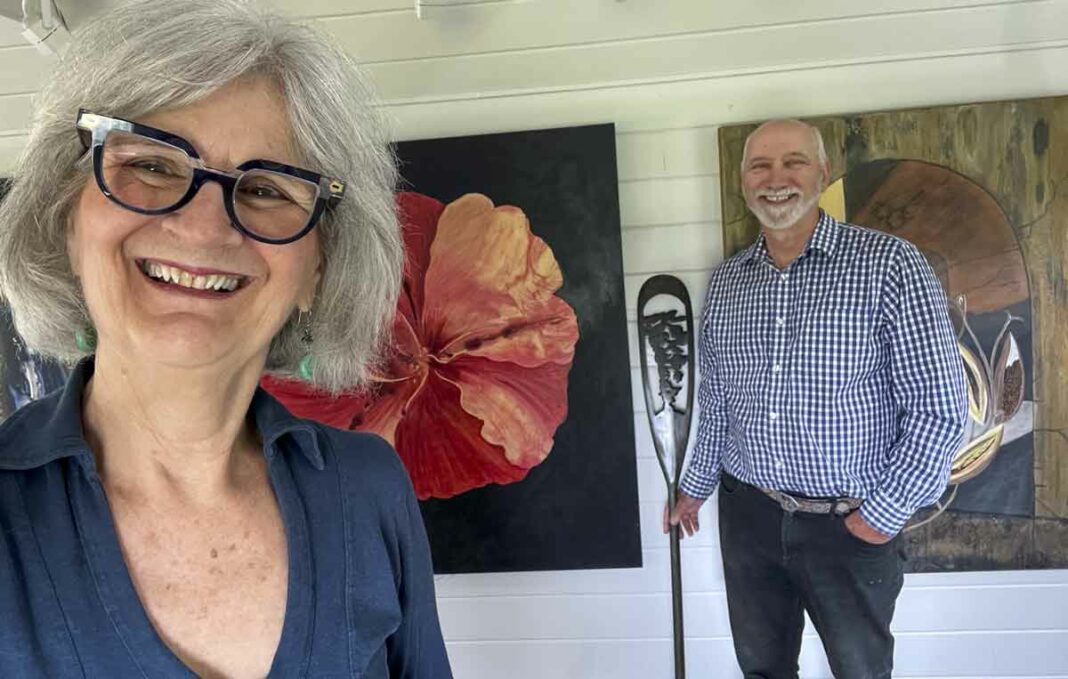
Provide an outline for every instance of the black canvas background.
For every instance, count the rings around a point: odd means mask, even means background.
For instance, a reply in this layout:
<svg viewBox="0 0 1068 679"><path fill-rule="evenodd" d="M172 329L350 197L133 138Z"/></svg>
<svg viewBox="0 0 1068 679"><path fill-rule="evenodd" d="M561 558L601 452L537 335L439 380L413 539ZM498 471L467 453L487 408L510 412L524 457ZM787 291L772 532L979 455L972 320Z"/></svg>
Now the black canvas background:
<svg viewBox="0 0 1068 679"><path fill-rule="evenodd" d="M402 189L416 191L447 203L471 191L484 194L497 205L516 205L528 216L533 232L549 244L563 272L564 284L558 294L575 309L581 333L569 379L567 420L558 428L552 453L519 483L482 487L447 500L431 499L421 504L437 573L554 570L641 566L633 416L623 280L614 125L593 126L403 142L395 146L401 163Z"/></svg>

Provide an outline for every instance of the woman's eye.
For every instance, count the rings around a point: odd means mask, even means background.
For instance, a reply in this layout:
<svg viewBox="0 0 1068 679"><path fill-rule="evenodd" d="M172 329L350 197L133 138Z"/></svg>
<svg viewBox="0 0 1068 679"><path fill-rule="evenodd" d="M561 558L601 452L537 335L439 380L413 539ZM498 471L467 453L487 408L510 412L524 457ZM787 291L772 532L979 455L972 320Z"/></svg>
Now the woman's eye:
<svg viewBox="0 0 1068 679"><path fill-rule="evenodd" d="M167 163L153 159L141 159L129 163L134 168L155 174L168 175L174 174L172 167Z"/></svg>
<svg viewBox="0 0 1068 679"><path fill-rule="evenodd" d="M286 196L275 187L267 185L256 185L243 188L245 193L250 196L258 198L270 198L285 199L289 198Z"/></svg>

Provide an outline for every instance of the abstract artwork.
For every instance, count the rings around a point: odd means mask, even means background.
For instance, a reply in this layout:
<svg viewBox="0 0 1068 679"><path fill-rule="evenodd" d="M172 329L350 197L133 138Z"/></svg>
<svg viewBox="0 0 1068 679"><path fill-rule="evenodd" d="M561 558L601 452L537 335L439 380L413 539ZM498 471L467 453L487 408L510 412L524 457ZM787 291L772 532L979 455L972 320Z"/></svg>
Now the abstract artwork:
<svg viewBox="0 0 1068 679"><path fill-rule="evenodd" d="M1068 97L1062 97L809 119L823 134L835 179L823 194L820 206L835 218L908 238L925 255L946 291L969 393L969 420L966 440L954 459L949 488L938 504L945 511L929 508L916 515L906 534L911 571L932 571L1058 568L1068 567L1068 371L1068 191ZM744 140L755 124L722 128L720 138L725 256L750 244L760 228L747 210L739 187L739 172Z"/></svg>
<svg viewBox="0 0 1068 679"><path fill-rule="evenodd" d="M296 412L340 427L376 433L393 444L410 475L424 514L437 573L624 567L640 565L633 421L624 301L613 126L573 128L398 143L404 185L397 196L407 258L403 287L394 321L391 356L367 390L329 399L292 382L268 380L264 384Z"/></svg>
<svg viewBox="0 0 1068 679"><path fill-rule="evenodd" d="M23 341L15 332L10 311L5 305L0 304L0 394L0 421L4 420L22 406L63 385L68 371L62 366L52 361L46 360L28 350ZM9 180L0 178L0 202L8 192Z"/></svg>

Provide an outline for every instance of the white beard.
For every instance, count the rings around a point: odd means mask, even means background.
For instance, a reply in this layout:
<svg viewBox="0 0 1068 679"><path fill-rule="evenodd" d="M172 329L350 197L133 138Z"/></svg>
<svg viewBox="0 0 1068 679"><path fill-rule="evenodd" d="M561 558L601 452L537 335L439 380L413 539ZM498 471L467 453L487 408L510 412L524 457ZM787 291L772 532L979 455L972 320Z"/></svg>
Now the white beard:
<svg viewBox="0 0 1068 679"><path fill-rule="evenodd" d="M786 230L792 227L819 202L820 191L808 196L800 193L798 199L780 207L776 205L760 201L760 197L766 192L760 192L751 200L746 200L749 208L765 228L774 231Z"/></svg>

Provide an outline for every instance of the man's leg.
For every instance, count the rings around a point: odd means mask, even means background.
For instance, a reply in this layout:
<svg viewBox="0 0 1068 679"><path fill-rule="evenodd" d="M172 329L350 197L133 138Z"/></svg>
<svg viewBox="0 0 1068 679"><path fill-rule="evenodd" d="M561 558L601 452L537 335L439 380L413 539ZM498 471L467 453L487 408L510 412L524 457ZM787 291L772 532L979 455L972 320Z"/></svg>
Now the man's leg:
<svg viewBox="0 0 1068 679"><path fill-rule="evenodd" d="M782 509L758 490L724 474L719 491L719 527L730 622L737 659L746 679L795 679L798 675L798 659L804 622L800 597L785 567L782 540Z"/></svg>
<svg viewBox="0 0 1068 679"><path fill-rule="evenodd" d="M825 647L835 679L889 679L892 672L894 640L889 628L903 581L903 555L900 535L884 545L871 545L849 534L842 517L812 516L802 519L805 525L803 556L795 564L795 574L803 588L802 598Z"/></svg>

